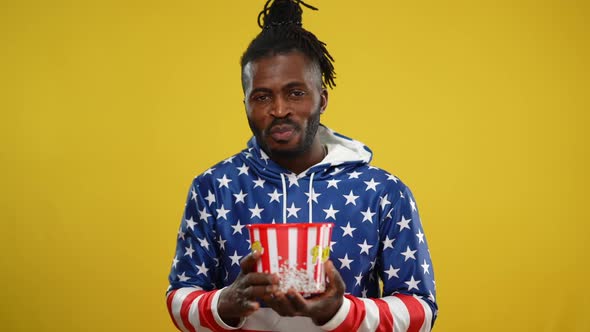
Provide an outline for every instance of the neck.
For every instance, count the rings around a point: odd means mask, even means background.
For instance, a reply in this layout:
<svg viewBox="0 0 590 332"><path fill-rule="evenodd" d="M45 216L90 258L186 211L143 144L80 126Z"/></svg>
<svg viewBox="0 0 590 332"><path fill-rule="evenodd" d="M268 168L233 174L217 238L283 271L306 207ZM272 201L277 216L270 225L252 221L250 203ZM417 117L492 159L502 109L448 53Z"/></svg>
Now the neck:
<svg viewBox="0 0 590 332"><path fill-rule="evenodd" d="M316 138L309 149L300 155L294 156L284 156L270 155L270 158L275 162L284 168L289 170L296 174L299 174L314 165L318 163L324 159L327 153L326 148L321 143L317 137Z"/></svg>

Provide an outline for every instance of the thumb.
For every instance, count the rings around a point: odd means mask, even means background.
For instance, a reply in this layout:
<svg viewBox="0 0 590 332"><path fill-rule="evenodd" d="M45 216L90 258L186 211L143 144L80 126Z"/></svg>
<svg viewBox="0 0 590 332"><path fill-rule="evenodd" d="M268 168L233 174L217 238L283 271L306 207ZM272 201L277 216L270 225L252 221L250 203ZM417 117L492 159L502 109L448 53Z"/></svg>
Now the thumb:
<svg viewBox="0 0 590 332"><path fill-rule="evenodd" d="M242 259L240 263L241 270L243 274L245 274L256 271L255 270L256 264L261 255L259 251L255 249L255 251L251 253Z"/></svg>
<svg viewBox="0 0 590 332"><path fill-rule="evenodd" d="M338 271L331 260L328 260L324 265L325 273L328 283L327 288L335 290L337 294L344 294L345 288L345 284L343 280Z"/></svg>

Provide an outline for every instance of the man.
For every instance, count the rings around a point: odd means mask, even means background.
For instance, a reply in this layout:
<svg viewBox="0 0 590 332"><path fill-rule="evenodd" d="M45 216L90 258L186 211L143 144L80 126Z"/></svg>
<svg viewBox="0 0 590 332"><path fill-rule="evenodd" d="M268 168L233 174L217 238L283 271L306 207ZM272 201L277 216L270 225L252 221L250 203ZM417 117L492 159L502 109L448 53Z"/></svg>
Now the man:
<svg viewBox="0 0 590 332"><path fill-rule="evenodd" d="M351 331L430 331L437 314L432 264L415 202L411 192L398 178L369 164L372 152L361 143L338 134L319 123L328 103L327 87L335 86L332 59L322 42L301 27L301 5L314 8L296 0L269 0L260 16L263 20L262 31L251 43L242 58L242 80L247 118L254 135L247 148L212 167L194 179L191 186L180 230L167 293L168 309L177 328L184 331L241 329L251 331L320 331L324 330ZM307 299L293 290L279 291L277 275L253 272L261 253L251 252L249 238L244 226L250 223L325 221L334 223L330 259L325 265L327 285L324 293Z"/></svg>

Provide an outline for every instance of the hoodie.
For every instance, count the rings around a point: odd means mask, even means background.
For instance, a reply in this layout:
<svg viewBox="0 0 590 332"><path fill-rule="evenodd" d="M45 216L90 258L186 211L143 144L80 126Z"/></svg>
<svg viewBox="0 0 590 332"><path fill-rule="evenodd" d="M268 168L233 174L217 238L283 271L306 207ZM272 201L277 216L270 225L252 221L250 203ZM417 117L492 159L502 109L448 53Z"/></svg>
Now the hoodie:
<svg viewBox="0 0 590 332"><path fill-rule="evenodd" d="M234 330L261 331L376 331L430 331L437 315L434 275L430 255L415 200L409 188L393 175L369 164L372 158L372 151L360 142L341 135L321 125L317 132L328 153L322 161L299 174L294 174L272 161L259 146L254 137L249 140L247 148L213 166L195 178L190 187L177 239L176 251L169 277L170 284L166 294L169 313L177 328L183 331L211 331ZM235 327L229 326L222 321L217 312L217 302L222 291L235 280L240 271L239 261L251 252L251 243L245 225L261 223L295 223L300 222L334 222L329 256L346 284L346 293L342 306L331 320L322 326L317 326L307 317L281 317L270 308L262 307Z"/></svg>

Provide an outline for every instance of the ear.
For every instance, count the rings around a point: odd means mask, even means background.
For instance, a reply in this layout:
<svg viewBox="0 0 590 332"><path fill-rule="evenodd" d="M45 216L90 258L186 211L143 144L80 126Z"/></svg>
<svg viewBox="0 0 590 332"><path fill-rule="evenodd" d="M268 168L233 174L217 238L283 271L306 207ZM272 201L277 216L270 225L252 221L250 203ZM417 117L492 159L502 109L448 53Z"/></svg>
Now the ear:
<svg viewBox="0 0 590 332"><path fill-rule="evenodd" d="M323 88L322 89L320 97L320 114L323 114L325 111L327 107L328 103L328 93L327 89Z"/></svg>

